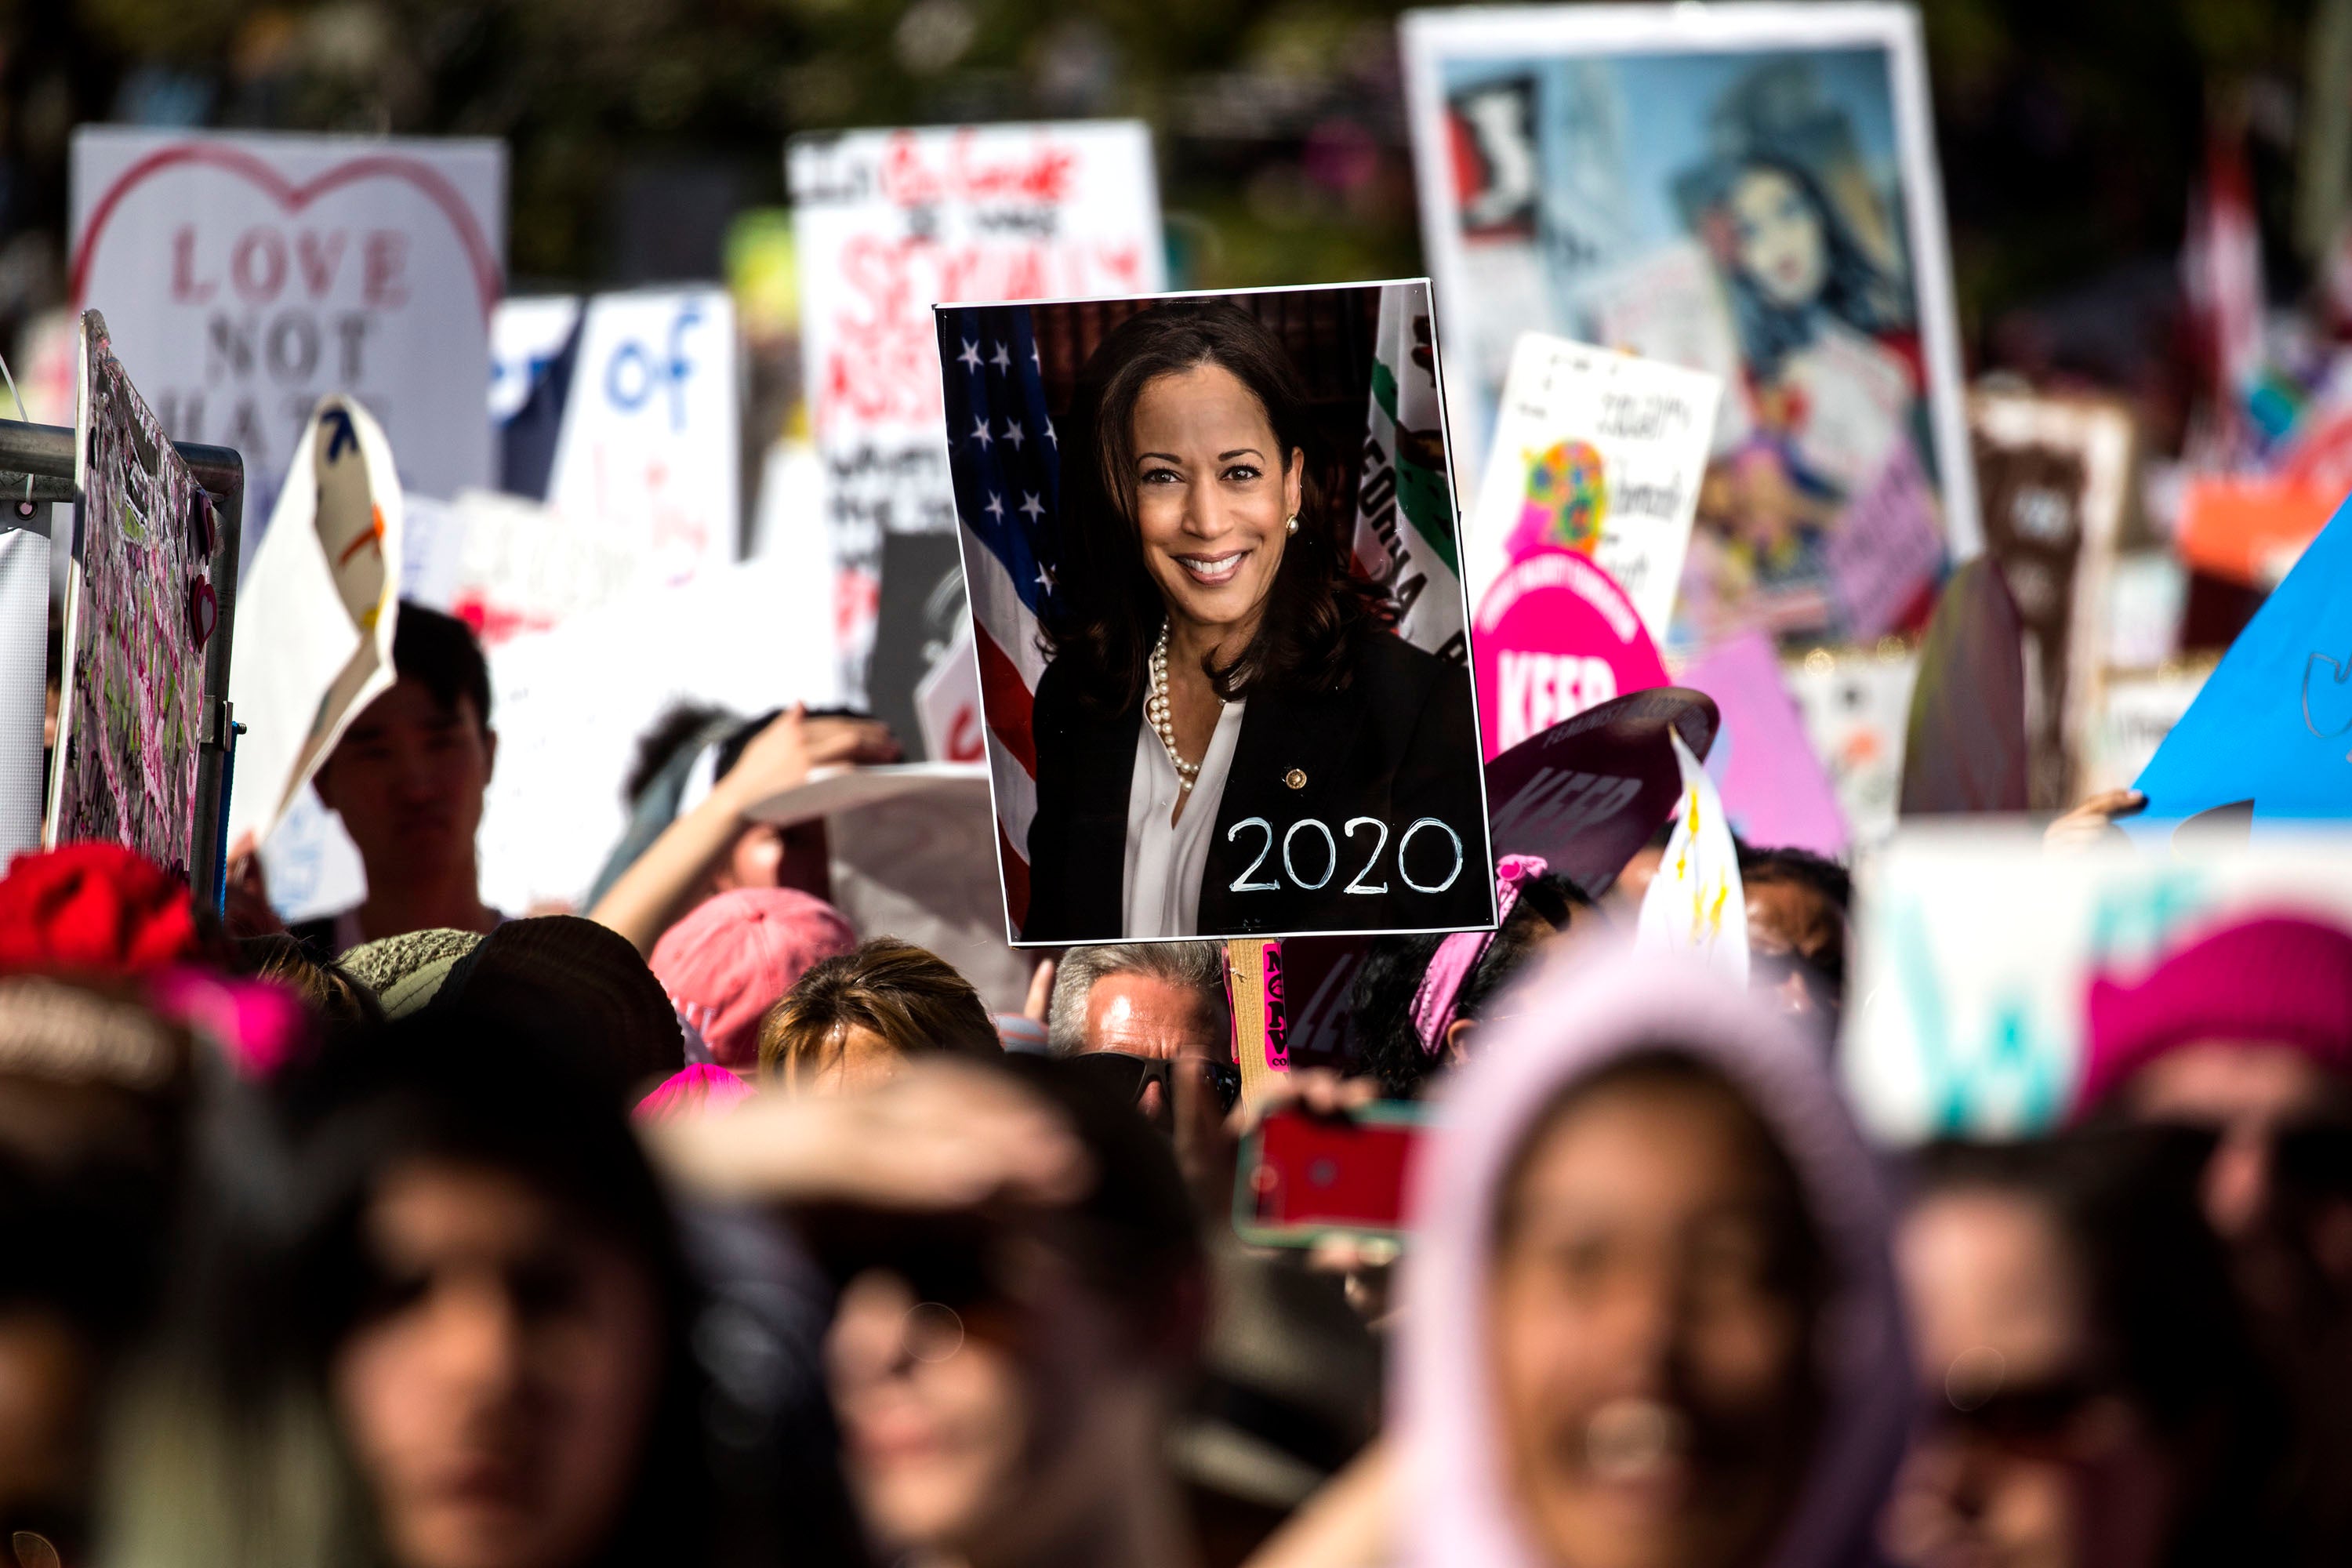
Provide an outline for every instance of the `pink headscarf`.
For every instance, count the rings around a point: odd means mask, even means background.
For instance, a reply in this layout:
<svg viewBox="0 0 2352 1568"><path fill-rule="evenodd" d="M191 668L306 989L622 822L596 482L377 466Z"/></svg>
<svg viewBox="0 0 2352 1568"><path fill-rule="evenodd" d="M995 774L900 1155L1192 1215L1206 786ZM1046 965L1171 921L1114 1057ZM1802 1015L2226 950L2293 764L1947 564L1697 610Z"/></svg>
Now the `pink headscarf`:
<svg viewBox="0 0 2352 1568"><path fill-rule="evenodd" d="M1502 857L1496 867L1496 925L1494 931L1457 932L1446 937L1433 955L1412 1000L1412 1018L1424 1055L1433 1055L1441 1048L1447 1027L1454 1020L1460 990L1511 916L1525 882L1546 874L1549 865L1543 858L1513 854Z"/></svg>
<svg viewBox="0 0 2352 1568"><path fill-rule="evenodd" d="M1413 1568L1537 1568L1545 1559L1524 1536L1507 1490L1489 1380L1486 1297L1491 1233L1505 1173L1559 1094L1628 1056L1667 1044L1720 1072L1748 1101L1790 1160L1837 1282L1816 1334L1815 1354L1826 1400L1823 1423L1803 1489L1769 1557L1768 1568L1831 1568L1868 1560L1873 1529L1906 1437L1913 1376L1887 1247L1887 1215L1873 1161L1815 1049L1724 979L1685 960L1612 950L1599 958L1563 954L1524 984L1512 1017L1448 1087L1442 1122L1412 1177L1396 1415L1402 1435L1402 1562Z"/></svg>

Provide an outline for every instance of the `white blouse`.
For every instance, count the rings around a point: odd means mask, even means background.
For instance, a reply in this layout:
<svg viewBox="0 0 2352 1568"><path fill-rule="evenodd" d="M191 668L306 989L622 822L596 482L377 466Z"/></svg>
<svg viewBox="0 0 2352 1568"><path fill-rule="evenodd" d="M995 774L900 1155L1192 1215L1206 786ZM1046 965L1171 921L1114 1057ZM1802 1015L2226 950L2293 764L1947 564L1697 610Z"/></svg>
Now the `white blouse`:
<svg viewBox="0 0 2352 1568"><path fill-rule="evenodd" d="M1147 721L1139 726L1129 805L1123 889L1124 940L1189 937L1196 935L1202 877L1242 725L1245 700L1223 707L1181 818L1171 825L1181 782L1157 733Z"/></svg>

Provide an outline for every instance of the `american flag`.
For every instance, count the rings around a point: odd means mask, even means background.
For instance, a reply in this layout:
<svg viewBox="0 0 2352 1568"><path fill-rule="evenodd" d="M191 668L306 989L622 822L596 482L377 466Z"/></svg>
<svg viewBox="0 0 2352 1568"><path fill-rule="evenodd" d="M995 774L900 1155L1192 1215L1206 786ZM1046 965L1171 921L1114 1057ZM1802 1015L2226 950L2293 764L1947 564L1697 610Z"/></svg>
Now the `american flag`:
<svg viewBox="0 0 2352 1568"><path fill-rule="evenodd" d="M1046 664L1038 646L1039 617L1054 601L1055 534L1060 497L1058 435L1046 410L1040 360L1026 306L940 307L937 312L950 467L961 529L965 579L971 609L1008 905L1016 927L1024 919L1028 896L1026 845L1035 805L1035 757L1030 721L1034 689Z"/></svg>

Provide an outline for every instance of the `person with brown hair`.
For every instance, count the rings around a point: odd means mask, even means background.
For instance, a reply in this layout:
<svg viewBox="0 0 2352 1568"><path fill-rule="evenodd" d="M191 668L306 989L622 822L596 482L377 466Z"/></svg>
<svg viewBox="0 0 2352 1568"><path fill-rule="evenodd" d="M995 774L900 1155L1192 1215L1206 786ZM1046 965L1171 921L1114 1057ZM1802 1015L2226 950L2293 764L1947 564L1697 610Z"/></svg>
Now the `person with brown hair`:
<svg viewBox="0 0 2352 1568"><path fill-rule="evenodd" d="M954 968L927 950L891 937L867 940L851 953L817 963L771 1009L759 1029L758 1056L761 1076L779 1081L791 1092L837 1093L876 1085L891 1078L905 1058L931 1052L993 1058L1002 1051L992 1022L976 990Z"/></svg>

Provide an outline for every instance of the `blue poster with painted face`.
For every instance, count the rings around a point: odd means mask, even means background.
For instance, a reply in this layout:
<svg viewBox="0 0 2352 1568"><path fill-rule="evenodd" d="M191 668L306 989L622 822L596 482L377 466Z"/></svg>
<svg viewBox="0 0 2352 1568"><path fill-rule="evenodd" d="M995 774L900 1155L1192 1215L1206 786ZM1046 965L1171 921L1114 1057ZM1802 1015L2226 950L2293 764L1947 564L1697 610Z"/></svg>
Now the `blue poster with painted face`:
<svg viewBox="0 0 2352 1568"><path fill-rule="evenodd" d="M2209 810L2251 802L2255 821L2352 817L2352 527L2350 500L2338 511L2244 629L2135 784L2150 801L2143 820L2152 828Z"/></svg>

